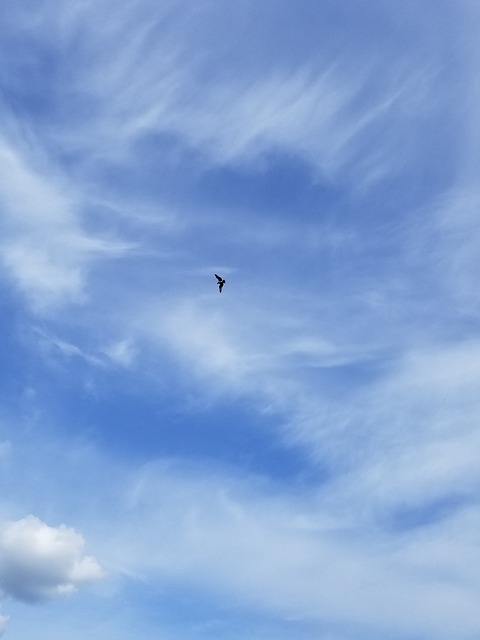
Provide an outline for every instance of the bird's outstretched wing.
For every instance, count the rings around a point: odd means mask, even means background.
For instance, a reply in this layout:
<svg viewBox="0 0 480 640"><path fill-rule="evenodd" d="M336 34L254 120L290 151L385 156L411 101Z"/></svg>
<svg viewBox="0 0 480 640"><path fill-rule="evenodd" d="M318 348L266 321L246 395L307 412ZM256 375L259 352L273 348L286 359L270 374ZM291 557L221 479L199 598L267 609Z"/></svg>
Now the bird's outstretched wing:
<svg viewBox="0 0 480 640"><path fill-rule="evenodd" d="M218 281L221 282L223 281L223 277L222 279L219 275L215 274L214 274Z"/></svg>
<svg viewBox="0 0 480 640"><path fill-rule="evenodd" d="M219 283L219 292L221 293L223 288L224 282L222 281L220 282Z"/></svg>

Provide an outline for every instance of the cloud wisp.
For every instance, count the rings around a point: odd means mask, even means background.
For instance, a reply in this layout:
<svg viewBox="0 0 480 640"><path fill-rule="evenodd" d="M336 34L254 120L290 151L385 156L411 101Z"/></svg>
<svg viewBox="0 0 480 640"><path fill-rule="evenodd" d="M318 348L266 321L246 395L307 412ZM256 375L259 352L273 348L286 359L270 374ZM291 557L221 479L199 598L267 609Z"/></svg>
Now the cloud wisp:
<svg viewBox="0 0 480 640"><path fill-rule="evenodd" d="M81 209L84 204L74 189L66 186L62 177L49 167L32 165L36 154L34 150L17 148L3 139L0 144L0 153L5 179L2 183L0 195L3 203L2 244L2 255L4 266L13 279L38 310L44 310L63 302L80 302L85 296L85 272L89 264L99 257L117 257L126 253L132 245L92 235L82 229ZM42 160L37 164L44 165L46 161Z"/></svg>

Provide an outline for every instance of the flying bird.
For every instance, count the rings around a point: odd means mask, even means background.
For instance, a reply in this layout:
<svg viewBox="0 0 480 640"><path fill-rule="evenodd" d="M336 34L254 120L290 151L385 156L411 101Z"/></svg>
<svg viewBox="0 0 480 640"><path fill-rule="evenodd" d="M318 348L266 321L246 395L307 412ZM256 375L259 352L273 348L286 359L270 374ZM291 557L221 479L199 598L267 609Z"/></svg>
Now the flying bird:
<svg viewBox="0 0 480 640"><path fill-rule="evenodd" d="M215 273L215 277L217 278L219 288L219 292L221 293L223 287L226 282L223 278L216 274Z"/></svg>

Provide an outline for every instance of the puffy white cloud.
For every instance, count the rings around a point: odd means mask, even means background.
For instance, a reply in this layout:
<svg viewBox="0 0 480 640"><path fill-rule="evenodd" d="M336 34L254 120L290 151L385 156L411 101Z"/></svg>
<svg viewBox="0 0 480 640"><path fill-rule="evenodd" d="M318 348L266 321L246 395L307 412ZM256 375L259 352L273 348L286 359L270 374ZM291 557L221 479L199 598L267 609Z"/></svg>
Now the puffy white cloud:
<svg viewBox="0 0 480 640"><path fill-rule="evenodd" d="M30 515L23 519L3 523L0 527L0 583L5 595L27 602L36 602L70 594L81 585L100 580L106 573L95 558L84 554L84 538L73 529L62 525L55 527L49 526L34 516Z"/></svg>

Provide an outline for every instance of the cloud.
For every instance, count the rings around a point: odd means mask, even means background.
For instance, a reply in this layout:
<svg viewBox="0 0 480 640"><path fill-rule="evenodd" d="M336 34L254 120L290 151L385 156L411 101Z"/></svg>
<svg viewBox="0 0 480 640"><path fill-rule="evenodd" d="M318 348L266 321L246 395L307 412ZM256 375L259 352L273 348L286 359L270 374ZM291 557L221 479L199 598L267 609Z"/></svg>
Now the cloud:
<svg viewBox="0 0 480 640"><path fill-rule="evenodd" d="M226 598L261 612L329 623L341 618L344 625L368 633L368 629L396 630L400 635L417 633L448 638L454 633L463 638L480 629L480 617L475 603L479 584L473 568L463 576L463 569L471 563L478 569L475 547L477 535L461 541L455 532L467 524L467 531L474 532L479 510L458 514L442 525L420 530L403 531L395 537L351 513L351 498L345 496L335 505L329 503L329 492L321 489L308 496L275 492L272 487L249 478L236 477L220 472L166 463L146 466L132 481L127 504L129 518L122 517L123 526L110 536L106 553L113 564L124 567L130 576L137 574L168 589L168 585L178 581L213 594L219 599ZM365 498L361 508L376 512Z"/></svg>
<svg viewBox="0 0 480 640"><path fill-rule="evenodd" d="M0 155L5 177L0 187L0 200L3 206L2 239L0 244L2 260L7 271L38 310L66 301L77 302L83 300L86 269L93 260L102 257L118 257L130 249L132 245L101 237L85 231L82 227L82 212L87 200L50 166L48 160L26 143L13 143L0 138Z"/></svg>
<svg viewBox="0 0 480 640"><path fill-rule="evenodd" d="M109 2L85 3L80 10L48 3L44 28L36 31L42 46L48 50L52 30L62 32L61 47L70 54L63 55L61 63L62 94L68 97L57 106L64 117L45 136L50 144L80 155L83 167L95 171L99 160L120 164L137 153L138 145L149 136L167 136L189 152L196 149L207 162L216 165L260 165L270 152L296 155L312 167L315 174L334 180L353 165L357 167L356 178L372 179L384 175L395 165L390 152L392 147L409 148L406 136L400 137L392 132L413 126L412 113L417 117L432 108L433 100L428 100L435 76L428 59L423 69L408 59L396 58L393 47L387 62L361 52L350 58L338 51L336 56L316 56L314 61L293 63L283 59L281 47L277 61L261 64L262 55L238 73L226 73L217 31L222 23L231 31L236 44L236 65L247 55L246 40L236 32L236 9L194 10L185 3L178 14L173 14L169 2L153 9L147 0L120 10ZM268 35L261 32L255 35L263 52L269 56ZM248 18L243 27L255 32L259 26ZM367 85L375 85L369 100L364 97ZM378 21L384 19L382 11L376 8ZM376 140L375 149L369 142L373 135ZM113 10L115 21L106 20ZM67 111L67 107L78 109L78 113Z"/></svg>
<svg viewBox="0 0 480 640"><path fill-rule="evenodd" d="M27 602L37 602L71 594L81 585L96 582L104 577L104 571L95 558L84 554L84 538L73 529L65 526L51 527L32 515L23 519L4 523L0 527L0 585L5 595Z"/></svg>
<svg viewBox="0 0 480 640"><path fill-rule="evenodd" d="M478 446L480 347L474 335L478 313L478 195L474 188L452 193L445 166L436 174L436 157L458 163L450 149L443 86L462 104L465 97L442 71L442 46L452 38L431 39L430 29L415 30L409 6L391 14L374 2L360 21L353 6L334 21L342 37L330 37L329 9L315 9L316 24L309 26L303 6L287 10L288 2L207 6L140 0L118 8L111 0L72 3L44 0L27 15L21 3L10 2L0 65L9 90L8 123L17 117L23 126L9 128L0 142L2 225L0 245L5 273L38 311L63 309L44 318L36 351L24 339L18 371L12 389L33 388L29 404L12 393L13 426L29 413L24 430L6 426L0 440L0 466L12 488L5 493L13 512L32 513L46 495L57 522L68 521L72 510L98 540L109 566L125 567L126 576L145 576L145 600L152 586L186 585L245 606L244 612L314 621L314 637L340 620L355 630L344 637L384 636L477 637L480 627L478 612ZM60 596L103 575L98 562L84 554L84 539L70 527L51 527L31 516L0 528L0 583L5 595L30 603ZM92 438L105 455L81 457L74 444ZM173 450L185 461L137 466ZM378 187L402 165L411 179ZM218 296L212 274L216 269L227 276L225 295ZM280 13L294 25L272 42ZM88 367L88 382L99 394L82 394L79 379ZM242 449L230 456L227 441L231 435L242 439ZM158 223L181 234L164 243ZM314 35L313 51L291 52L293 38L300 49ZM287 205L270 196L277 187L288 193ZM149 246L132 255L131 242L140 238ZM17 308L19 323L23 331L32 318ZM259 457L255 477L243 456ZM284 474L283 459L294 460L295 470ZM109 268L108 259L130 257Z"/></svg>
<svg viewBox="0 0 480 640"><path fill-rule="evenodd" d="M6 629L7 621L8 623L9 618L8 616L0 615L0 635L1 637L4 633Z"/></svg>
<svg viewBox="0 0 480 640"><path fill-rule="evenodd" d="M424 245L430 248L436 275L443 285L445 294L452 300L458 313L477 315L480 307L480 298L476 284L476 278L480 268L480 261L476 248L480 239L480 224L476 214L480 204L480 194L475 183L468 187L464 186L446 192L432 208L433 210L427 217L427 222L431 223L431 234L424 232L423 239Z"/></svg>
<svg viewBox="0 0 480 640"><path fill-rule="evenodd" d="M137 350L131 339L125 339L114 342L107 346L104 350L105 355L114 363L127 367L131 366L135 360L137 355Z"/></svg>

